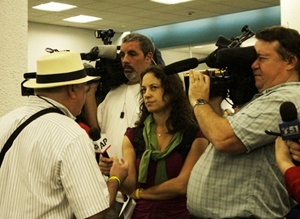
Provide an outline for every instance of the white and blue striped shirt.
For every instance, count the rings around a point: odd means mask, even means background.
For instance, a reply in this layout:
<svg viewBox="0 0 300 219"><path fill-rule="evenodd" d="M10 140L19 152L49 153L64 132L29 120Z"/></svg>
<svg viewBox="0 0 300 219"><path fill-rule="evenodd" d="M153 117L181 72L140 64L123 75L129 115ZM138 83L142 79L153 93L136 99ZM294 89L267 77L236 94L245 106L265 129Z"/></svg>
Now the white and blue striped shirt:
<svg viewBox="0 0 300 219"><path fill-rule="evenodd" d="M46 114L36 119L27 126L23 130L15 140L12 146L6 154L0 169L0 218L74 218L85 218L96 214L108 208L109 206L109 195L106 183L100 171L96 161L93 145L87 134L74 120L74 118L66 108L53 100L46 99L62 110L66 114L50 113ZM0 118L0 150L15 129L30 116L36 112L52 106L49 103L35 96L30 96L28 102L25 106L15 110L8 114Z"/></svg>

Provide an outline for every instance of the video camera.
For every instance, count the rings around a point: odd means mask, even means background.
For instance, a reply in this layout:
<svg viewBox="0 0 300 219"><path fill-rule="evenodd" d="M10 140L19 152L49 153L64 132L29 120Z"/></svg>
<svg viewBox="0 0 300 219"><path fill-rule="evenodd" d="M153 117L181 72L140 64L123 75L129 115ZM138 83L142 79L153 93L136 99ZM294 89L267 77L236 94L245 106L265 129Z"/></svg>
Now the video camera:
<svg viewBox="0 0 300 219"><path fill-rule="evenodd" d="M205 63L212 68L216 68L216 70L206 70L204 73L210 76L211 82L210 93L210 97L221 96L225 99L229 98L233 103L233 105L239 106L249 101L257 91L251 66L256 58L256 53L253 46L247 47L239 47L242 43L254 35L254 32L249 29L246 24L242 29L242 34L236 37L229 39L222 36L218 38L216 45L218 48L205 58L201 59L192 58L173 63L164 67L165 74L173 74L195 68L201 63Z"/></svg>
<svg viewBox="0 0 300 219"><path fill-rule="evenodd" d="M112 28L107 30L95 30L95 38L101 38L104 45L97 46L93 47L89 53L81 53L81 59L89 61L96 61L94 70L89 72L89 76L101 76L100 81L98 88L95 95L99 98L99 102L102 102L110 89L118 86L128 81L123 72L122 64L121 62L121 58L117 50L119 50L120 46L111 45L112 41L111 40L115 33Z"/></svg>
<svg viewBox="0 0 300 219"><path fill-rule="evenodd" d="M97 97L101 97L99 99L100 103L105 97L109 90L129 81L125 76L122 65L121 61L121 57L117 50L120 50L120 46L111 45L112 42L111 39L113 37L115 32L111 29L106 30L95 30L95 36L102 39L104 45L96 46L88 53L81 53L82 60L92 61L96 61L95 68L91 76L101 76L99 85L96 94ZM154 51L153 58L154 62L160 65L164 65L164 62L159 51L156 47Z"/></svg>

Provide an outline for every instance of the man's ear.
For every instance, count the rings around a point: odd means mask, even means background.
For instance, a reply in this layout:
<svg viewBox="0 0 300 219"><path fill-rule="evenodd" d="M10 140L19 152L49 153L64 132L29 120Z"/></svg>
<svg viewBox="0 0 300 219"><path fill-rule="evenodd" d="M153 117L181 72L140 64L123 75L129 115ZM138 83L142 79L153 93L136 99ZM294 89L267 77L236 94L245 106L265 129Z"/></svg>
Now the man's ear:
<svg viewBox="0 0 300 219"><path fill-rule="evenodd" d="M298 63L298 58L296 56L292 56L294 57L288 61L287 62L287 70L291 70L295 69Z"/></svg>
<svg viewBox="0 0 300 219"><path fill-rule="evenodd" d="M153 54L154 53L150 52L146 55L146 59L150 61L152 61L153 57Z"/></svg>
<svg viewBox="0 0 300 219"><path fill-rule="evenodd" d="M71 98L75 98L76 96L74 89L74 85L67 85L67 88L68 94Z"/></svg>

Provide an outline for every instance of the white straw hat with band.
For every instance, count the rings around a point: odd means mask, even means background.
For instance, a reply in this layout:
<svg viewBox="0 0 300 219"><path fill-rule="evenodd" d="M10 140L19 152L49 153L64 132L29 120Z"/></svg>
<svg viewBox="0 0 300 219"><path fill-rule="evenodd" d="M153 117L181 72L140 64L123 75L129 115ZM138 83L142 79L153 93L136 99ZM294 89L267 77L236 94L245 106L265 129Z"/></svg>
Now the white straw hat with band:
<svg viewBox="0 0 300 219"><path fill-rule="evenodd" d="M87 82L93 80L99 79L101 77L96 77L88 76L84 70L84 66L81 59L80 53L70 52L56 52L47 54L37 59L37 71L35 79L30 79L24 83L24 87L31 88L46 88L57 87L66 85L79 84Z"/></svg>

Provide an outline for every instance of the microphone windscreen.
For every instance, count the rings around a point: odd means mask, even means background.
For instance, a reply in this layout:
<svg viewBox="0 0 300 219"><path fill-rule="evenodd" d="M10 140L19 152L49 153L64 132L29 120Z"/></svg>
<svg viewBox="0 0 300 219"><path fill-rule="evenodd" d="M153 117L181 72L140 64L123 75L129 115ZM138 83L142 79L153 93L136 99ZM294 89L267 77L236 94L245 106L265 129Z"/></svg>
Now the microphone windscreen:
<svg viewBox="0 0 300 219"><path fill-rule="evenodd" d="M197 58L190 58L188 59L187 59L170 64L164 67L164 71L166 75L176 74L177 73L185 71L196 68L197 67L199 63Z"/></svg>
<svg viewBox="0 0 300 219"><path fill-rule="evenodd" d="M253 46L248 46L250 47L245 47L227 48L218 50L215 55L216 62L216 66L220 68L234 65L251 66L254 61L255 61L257 57L256 52Z"/></svg>
<svg viewBox="0 0 300 219"><path fill-rule="evenodd" d="M116 59L117 53L117 46L113 45L102 45L98 46L98 57L101 58L114 59L112 60Z"/></svg>
<svg viewBox="0 0 300 219"><path fill-rule="evenodd" d="M100 135L100 130L98 128L94 127L92 127L89 131L88 133L90 137L93 141L95 141L99 140L101 136Z"/></svg>
<svg viewBox="0 0 300 219"><path fill-rule="evenodd" d="M297 120L297 110L295 106L292 102L287 101L287 102L282 103L280 107L280 112L281 118L283 122L288 122L292 121Z"/></svg>

